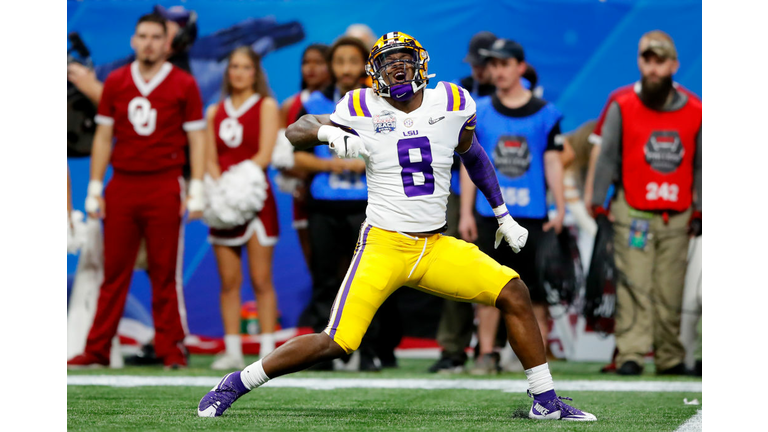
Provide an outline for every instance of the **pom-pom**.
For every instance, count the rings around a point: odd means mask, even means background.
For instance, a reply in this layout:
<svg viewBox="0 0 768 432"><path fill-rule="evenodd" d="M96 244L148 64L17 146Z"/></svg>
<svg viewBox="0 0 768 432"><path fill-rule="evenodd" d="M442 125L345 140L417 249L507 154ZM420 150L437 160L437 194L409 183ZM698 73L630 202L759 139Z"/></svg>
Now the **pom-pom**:
<svg viewBox="0 0 768 432"><path fill-rule="evenodd" d="M245 224L254 218L262 208L267 197L267 180L263 170L249 159L229 168L217 181L206 175L204 179L206 202L206 207L203 213L203 218L206 224L215 229L228 229Z"/></svg>

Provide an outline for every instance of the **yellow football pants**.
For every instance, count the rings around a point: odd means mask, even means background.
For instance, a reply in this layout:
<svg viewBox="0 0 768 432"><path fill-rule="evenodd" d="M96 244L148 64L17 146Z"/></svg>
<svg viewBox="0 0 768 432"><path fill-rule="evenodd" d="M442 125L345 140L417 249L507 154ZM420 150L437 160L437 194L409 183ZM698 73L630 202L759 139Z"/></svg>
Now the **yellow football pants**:
<svg viewBox="0 0 768 432"><path fill-rule="evenodd" d="M436 234L422 239L373 227L366 222L362 226L353 260L334 302L328 326L324 331L349 354L357 349L375 313L385 300L399 287L407 286L448 299L467 302L480 303L493 306L501 290L511 279L520 277L517 272L500 264L482 252L474 245L450 236Z"/></svg>

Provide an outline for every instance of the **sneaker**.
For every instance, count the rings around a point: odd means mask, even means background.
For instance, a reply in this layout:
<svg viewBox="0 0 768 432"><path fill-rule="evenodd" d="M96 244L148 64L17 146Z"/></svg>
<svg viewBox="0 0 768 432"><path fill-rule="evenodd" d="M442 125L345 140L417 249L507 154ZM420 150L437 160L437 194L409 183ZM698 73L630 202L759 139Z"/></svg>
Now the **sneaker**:
<svg viewBox="0 0 768 432"><path fill-rule="evenodd" d="M474 365L470 370L470 374L475 375L486 375L490 374L494 375L499 373L500 371L499 363L500 359L498 353L488 353L483 355L478 359L476 359Z"/></svg>
<svg viewBox="0 0 768 432"><path fill-rule="evenodd" d="M555 420L578 421L597 421L596 417L590 413L584 412L563 402L563 400L572 400L571 398L558 396L547 401L541 401L534 399L532 406L529 412L529 418L539 420ZM528 395L533 397L529 390Z"/></svg>
<svg viewBox="0 0 768 432"><path fill-rule="evenodd" d="M240 376L240 371L228 374L201 399L198 408L198 417L216 417L220 416L241 396L249 392L242 382Z"/></svg>
<svg viewBox="0 0 768 432"><path fill-rule="evenodd" d="M465 368L464 366L465 362L461 360L455 358L447 357L441 357L438 361L433 364L428 370L429 373L438 373L445 374L460 373L464 372Z"/></svg>
<svg viewBox="0 0 768 432"><path fill-rule="evenodd" d="M642 375L642 368L637 362L633 361L627 361L620 366L615 372L619 375L629 376L636 375Z"/></svg>
<svg viewBox="0 0 768 432"><path fill-rule="evenodd" d="M222 354L218 355L211 365L211 369L216 370L242 370L245 366L244 362L244 358L241 356L232 355L227 353Z"/></svg>
<svg viewBox="0 0 768 432"><path fill-rule="evenodd" d="M97 357L85 353L77 356L67 361L67 368L68 370L101 368L109 366L109 360L98 359Z"/></svg>

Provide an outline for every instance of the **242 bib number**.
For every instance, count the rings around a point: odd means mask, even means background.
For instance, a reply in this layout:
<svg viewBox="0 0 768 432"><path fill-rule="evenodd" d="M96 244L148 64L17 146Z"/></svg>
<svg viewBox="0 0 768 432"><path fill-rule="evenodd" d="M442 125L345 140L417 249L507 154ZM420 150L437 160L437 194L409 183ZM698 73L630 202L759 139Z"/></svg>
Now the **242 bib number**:
<svg viewBox="0 0 768 432"><path fill-rule="evenodd" d="M661 200L671 202L677 202L678 200L679 186L675 184L670 184L665 182L660 185L654 182L646 184L646 192L647 190L646 199L649 201L654 201Z"/></svg>

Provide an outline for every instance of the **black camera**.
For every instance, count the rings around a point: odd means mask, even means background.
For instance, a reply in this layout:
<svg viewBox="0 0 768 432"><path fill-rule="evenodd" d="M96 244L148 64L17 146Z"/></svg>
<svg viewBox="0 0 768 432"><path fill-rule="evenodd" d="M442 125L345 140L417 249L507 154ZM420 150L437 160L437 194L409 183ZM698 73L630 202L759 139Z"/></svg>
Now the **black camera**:
<svg viewBox="0 0 768 432"><path fill-rule="evenodd" d="M91 154L92 142L96 127L94 119L97 111L96 107L91 100L82 93L71 83L67 81L67 133L68 157L85 157ZM72 63L79 63L93 70L93 65L88 48L76 32L72 32L68 36L70 47L67 52L67 59L68 65Z"/></svg>

